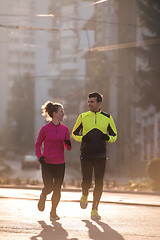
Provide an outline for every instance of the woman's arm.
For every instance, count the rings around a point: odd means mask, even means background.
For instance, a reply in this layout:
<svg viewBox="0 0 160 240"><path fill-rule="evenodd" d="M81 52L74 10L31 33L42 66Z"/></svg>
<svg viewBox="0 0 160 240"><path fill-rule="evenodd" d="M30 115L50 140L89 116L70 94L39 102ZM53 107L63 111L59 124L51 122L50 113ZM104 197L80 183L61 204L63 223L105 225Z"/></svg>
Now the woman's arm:
<svg viewBox="0 0 160 240"><path fill-rule="evenodd" d="M70 151L72 147L70 136L68 128L67 129L65 137L64 144L64 145L67 150Z"/></svg>
<svg viewBox="0 0 160 240"><path fill-rule="evenodd" d="M43 142L45 138L45 133L43 127L42 127L38 135L35 145L35 152L37 156L37 157L39 160L41 156L42 158L41 147Z"/></svg>

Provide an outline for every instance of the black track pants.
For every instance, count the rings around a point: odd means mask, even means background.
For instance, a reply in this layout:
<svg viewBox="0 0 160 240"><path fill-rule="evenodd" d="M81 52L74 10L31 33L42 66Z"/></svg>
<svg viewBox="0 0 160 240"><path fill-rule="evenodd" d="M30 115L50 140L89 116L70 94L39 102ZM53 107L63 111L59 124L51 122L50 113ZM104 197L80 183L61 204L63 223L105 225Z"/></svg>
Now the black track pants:
<svg viewBox="0 0 160 240"><path fill-rule="evenodd" d="M103 182L105 171L106 162L106 158L94 159L94 158L92 159L81 159L82 180L82 191L84 195L88 195L89 189L91 188L92 178L93 173L94 173L95 187L94 186L93 199L93 204L92 209L93 209L97 208L102 194L103 188Z"/></svg>
<svg viewBox="0 0 160 240"><path fill-rule="evenodd" d="M44 188L42 189L42 193L45 197L53 191L52 200L52 210L50 211L56 211L56 208L60 200L61 194L61 187L63 183L65 170L65 163L61 164L42 164L42 177L44 185Z"/></svg>

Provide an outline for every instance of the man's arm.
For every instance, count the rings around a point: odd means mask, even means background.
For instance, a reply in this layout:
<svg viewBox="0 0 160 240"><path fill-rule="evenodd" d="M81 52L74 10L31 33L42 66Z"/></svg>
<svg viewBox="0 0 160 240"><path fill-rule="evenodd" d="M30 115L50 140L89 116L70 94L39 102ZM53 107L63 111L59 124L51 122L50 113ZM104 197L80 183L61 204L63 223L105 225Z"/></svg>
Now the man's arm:
<svg viewBox="0 0 160 240"><path fill-rule="evenodd" d="M75 141L82 142L82 137L84 136L80 135L80 132L83 128L82 121L82 117L80 114L79 117L78 117L76 122L74 126L72 131L72 135Z"/></svg>
<svg viewBox="0 0 160 240"><path fill-rule="evenodd" d="M113 119L111 115L110 116L110 120L109 125L107 129L109 134L108 133L109 138L108 142L111 143L115 142L117 138L117 130Z"/></svg>

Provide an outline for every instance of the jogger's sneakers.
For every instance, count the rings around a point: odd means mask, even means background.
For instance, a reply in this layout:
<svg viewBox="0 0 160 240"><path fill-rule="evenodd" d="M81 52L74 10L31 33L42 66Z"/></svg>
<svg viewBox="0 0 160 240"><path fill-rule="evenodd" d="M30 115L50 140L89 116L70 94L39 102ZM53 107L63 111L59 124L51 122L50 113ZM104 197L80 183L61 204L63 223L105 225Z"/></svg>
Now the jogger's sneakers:
<svg viewBox="0 0 160 240"><path fill-rule="evenodd" d="M82 194L82 196L80 200L80 205L82 209L86 209L88 204L87 198L88 200L88 195L86 196Z"/></svg>
<svg viewBox="0 0 160 240"><path fill-rule="evenodd" d="M38 203L38 207L39 211L43 211L45 207L46 196L42 196L44 195L41 193L40 198Z"/></svg>
<svg viewBox="0 0 160 240"><path fill-rule="evenodd" d="M61 218L54 212L50 212L50 219L51 221L58 220Z"/></svg>
<svg viewBox="0 0 160 240"><path fill-rule="evenodd" d="M100 220L101 218L102 217L98 214L98 210L97 209L93 209L91 212L91 219L94 220Z"/></svg>

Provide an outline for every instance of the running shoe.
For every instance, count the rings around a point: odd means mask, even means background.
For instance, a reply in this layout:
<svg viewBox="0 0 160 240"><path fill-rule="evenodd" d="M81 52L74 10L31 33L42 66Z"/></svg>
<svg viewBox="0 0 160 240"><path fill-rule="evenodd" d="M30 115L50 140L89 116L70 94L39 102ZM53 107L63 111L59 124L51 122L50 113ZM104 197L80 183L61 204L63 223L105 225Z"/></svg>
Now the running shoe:
<svg viewBox="0 0 160 240"><path fill-rule="evenodd" d="M80 201L80 205L82 209L86 209L88 204L87 198L88 200L88 195L86 196L82 194Z"/></svg>
<svg viewBox="0 0 160 240"><path fill-rule="evenodd" d="M91 212L91 219L94 220L100 220L101 218L102 217L98 214L98 210L97 209L93 209Z"/></svg>
<svg viewBox="0 0 160 240"><path fill-rule="evenodd" d="M58 220L61 218L54 212L50 212L50 219L51 221Z"/></svg>

